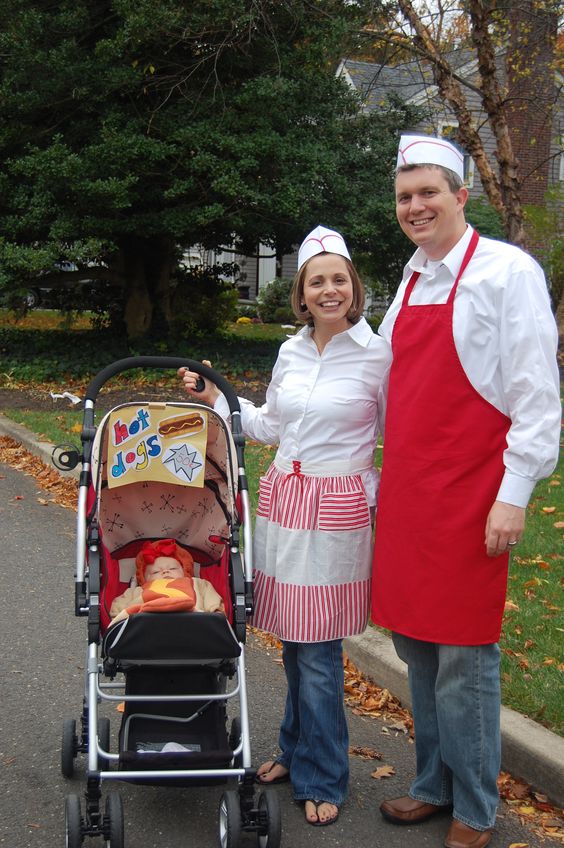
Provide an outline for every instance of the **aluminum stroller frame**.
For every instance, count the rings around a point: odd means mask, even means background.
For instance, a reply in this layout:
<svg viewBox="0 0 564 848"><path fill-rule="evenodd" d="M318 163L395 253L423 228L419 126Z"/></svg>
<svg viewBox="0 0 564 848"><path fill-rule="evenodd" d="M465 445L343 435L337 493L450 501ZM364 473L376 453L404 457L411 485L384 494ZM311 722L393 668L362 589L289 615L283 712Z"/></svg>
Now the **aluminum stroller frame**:
<svg viewBox="0 0 564 848"><path fill-rule="evenodd" d="M97 374L87 387L81 437L82 453L67 444L54 449L53 461L60 470L71 470L81 462L78 501L75 589L75 615L87 617L88 640L85 689L79 734L74 719L64 720L61 753L61 769L64 777L72 777L76 755L85 753L87 761L84 814L78 794L67 795L65 806L67 848L80 848L85 837L102 836L109 848L124 848L123 804L119 792L112 789L106 796L105 809L101 810L102 782L112 780L162 784L170 782L227 784L219 804L218 838L221 848L236 846L242 832L255 832L260 848L280 848L281 818L278 798L272 787L259 792L258 804L254 802L256 769L252 768L245 668L246 619L253 609L252 552L249 496L244 461L244 446L238 398L229 383L216 371L190 359L171 357L141 356L116 361ZM231 623L214 613L168 613L164 616L140 613L112 626L104 637L101 609L103 543L96 509L88 504L89 494L98 481L92 479L97 457L93 456L96 433L94 409L99 390L111 378L129 369L177 369L183 366L212 381L225 396L231 413L231 431L225 427L230 467L236 475L237 506L228 520L229 539L220 539L228 553L228 571L232 608ZM216 768L127 768L125 762L128 751L121 751L122 738L127 738L127 728L120 730L120 752L110 752L110 721L98 715L99 700L130 703L163 705L193 703L197 714L203 701L223 719L226 703L237 698L240 710L232 723L228 741L229 761ZM138 639L121 638L143 626L143 618L158 619L165 647L168 640L166 619L172 622L172 616L183 616L192 632L209 620L217 632L216 650L221 656L193 656L165 656L160 663L168 668L199 666L226 682L216 692L203 692L123 694L123 685L113 680L116 673L124 670L127 684L128 669L143 667L144 656L136 656ZM167 722L168 717L151 712L148 717ZM241 523L245 556L239 550ZM194 408L194 404L171 404L175 406ZM111 677L109 683L101 682L103 675ZM192 722L194 716L177 720ZM233 676L236 683L226 685Z"/></svg>

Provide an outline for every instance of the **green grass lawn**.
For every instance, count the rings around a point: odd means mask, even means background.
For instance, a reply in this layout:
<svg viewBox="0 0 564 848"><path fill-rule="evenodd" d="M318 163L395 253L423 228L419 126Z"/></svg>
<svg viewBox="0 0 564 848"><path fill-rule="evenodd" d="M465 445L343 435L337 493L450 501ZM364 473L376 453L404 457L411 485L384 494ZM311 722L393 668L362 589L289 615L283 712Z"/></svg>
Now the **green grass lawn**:
<svg viewBox="0 0 564 848"><path fill-rule="evenodd" d="M508 583L507 604L501 643L502 653L502 691L504 704L536 720L564 736L564 709L563 688L564 658L562 654L564 627L564 499L563 460L561 456L557 470L549 479L538 484L529 507L525 534L512 558ZM69 410L39 413L4 410L5 414L54 443L73 442L79 445L82 411ZM246 448L246 464L249 482L251 504L254 515L259 476L266 470L275 452L271 447L249 443Z"/></svg>

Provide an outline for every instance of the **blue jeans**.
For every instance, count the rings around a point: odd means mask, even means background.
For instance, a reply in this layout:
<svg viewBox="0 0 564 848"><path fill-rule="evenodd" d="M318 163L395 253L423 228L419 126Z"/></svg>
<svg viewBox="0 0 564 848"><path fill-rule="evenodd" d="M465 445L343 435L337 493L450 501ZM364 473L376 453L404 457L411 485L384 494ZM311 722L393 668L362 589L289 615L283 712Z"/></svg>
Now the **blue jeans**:
<svg viewBox="0 0 564 848"><path fill-rule="evenodd" d="M408 664L409 682L413 704L416 750L416 776L408 793L414 799L438 805L453 804L453 817L474 829L487 830L494 826L498 801L497 778L499 774L501 741L500 726L500 707L499 646L495 644L472 646L444 645L420 641L394 633L393 642L399 657Z"/></svg>
<svg viewBox="0 0 564 848"><path fill-rule="evenodd" d="M316 643L283 642L283 659L288 685L285 713L280 730L279 741L281 753L276 760L289 769L295 800L317 799L339 806L346 797L349 777L348 734L344 704L344 677L341 639Z"/></svg>

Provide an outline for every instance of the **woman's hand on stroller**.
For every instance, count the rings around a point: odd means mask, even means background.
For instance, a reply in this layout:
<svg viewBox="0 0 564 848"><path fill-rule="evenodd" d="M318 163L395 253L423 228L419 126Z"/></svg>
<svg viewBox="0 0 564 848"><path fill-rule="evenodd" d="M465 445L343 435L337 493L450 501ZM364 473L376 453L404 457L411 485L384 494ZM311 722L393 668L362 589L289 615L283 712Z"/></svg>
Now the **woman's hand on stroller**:
<svg viewBox="0 0 564 848"><path fill-rule="evenodd" d="M221 393L215 384L203 378L196 372L191 371L185 367L178 368L178 376L182 379L185 391L190 395L194 395L195 400L202 401L213 407ZM206 360L201 360L204 365L211 367L211 363ZM203 389L198 388L203 383Z"/></svg>

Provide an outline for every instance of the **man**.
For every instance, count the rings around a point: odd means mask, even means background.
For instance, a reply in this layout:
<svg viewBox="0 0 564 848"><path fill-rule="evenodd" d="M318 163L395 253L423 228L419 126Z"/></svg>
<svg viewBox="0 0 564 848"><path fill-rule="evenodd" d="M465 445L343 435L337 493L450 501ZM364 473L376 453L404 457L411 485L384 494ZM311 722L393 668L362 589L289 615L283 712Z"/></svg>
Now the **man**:
<svg viewBox="0 0 564 848"><path fill-rule="evenodd" d="M401 137L396 178L396 212L401 228L418 248L405 269L404 279L379 331L393 352L385 431L383 471L377 512L372 615L374 622L392 630L396 652L408 665L416 739L416 776L407 796L383 802L380 809L387 821L412 825L452 808L452 821L444 843L447 848L482 848L490 841L498 803L497 778L500 766L500 721L499 638L505 597L509 552L523 534L527 504L537 480L550 475L557 461L561 412L556 354L557 334L542 270L530 256L514 246L480 237L466 222L464 209L468 194L463 184L463 156L448 140L423 136Z"/></svg>

